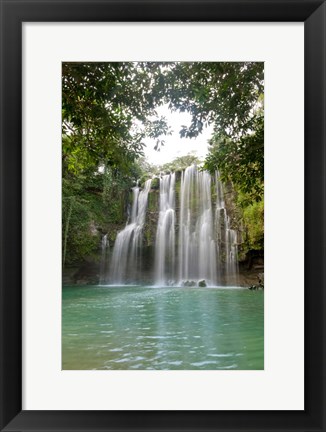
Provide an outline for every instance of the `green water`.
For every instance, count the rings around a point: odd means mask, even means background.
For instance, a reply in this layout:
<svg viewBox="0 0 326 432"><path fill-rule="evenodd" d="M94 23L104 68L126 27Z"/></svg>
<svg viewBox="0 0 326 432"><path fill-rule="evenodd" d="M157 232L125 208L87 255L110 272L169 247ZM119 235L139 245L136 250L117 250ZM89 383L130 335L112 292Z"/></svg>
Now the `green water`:
<svg viewBox="0 0 326 432"><path fill-rule="evenodd" d="M63 287L62 330L62 368L71 370L92 369L118 369L193 370L219 370L250 369L255 370L264 368L263 291L256 292L245 289L219 288L162 288L140 287L75 287Z"/></svg>

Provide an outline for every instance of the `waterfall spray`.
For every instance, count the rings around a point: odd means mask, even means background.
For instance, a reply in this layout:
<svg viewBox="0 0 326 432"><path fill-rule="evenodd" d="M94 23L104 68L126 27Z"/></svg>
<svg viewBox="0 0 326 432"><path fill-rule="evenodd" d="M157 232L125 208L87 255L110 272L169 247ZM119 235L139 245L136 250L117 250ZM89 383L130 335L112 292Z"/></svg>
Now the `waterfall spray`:
<svg viewBox="0 0 326 432"><path fill-rule="evenodd" d="M215 229L217 234L217 257L220 262L223 252L225 256L224 281L226 285L237 285L238 281L238 256L237 233L236 231L230 228L230 220L225 205L223 186L220 180L218 171L215 173L216 193L215 225Z"/></svg>
<svg viewBox="0 0 326 432"><path fill-rule="evenodd" d="M173 283L174 279L175 253L175 173L171 174L160 177L160 192L159 217L156 236L155 257L155 281L156 285L164 285Z"/></svg>
<svg viewBox="0 0 326 432"><path fill-rule="evenodd" d="M180 199L181 203L180 208L179 237L178 257L179 269L179 283L183 283L184 281L204 279L210 285L217 285L217 269L218 265L216 257L216 243L214 238L212 205L211 196L211 178L210 174L204 171L198 171L197 167L194 165L189 167L182 173L181 182Z"/></svg>
<svg viewBox="0 0 326 432"><path fill-rule="evenodd" d="M140 188L137 186L133 188L133 202L131 214L131 221L124 229L118 233L114 246L112 257L110 276L111 283L123 284L127 281L134 282L138 279L141 268L141 256L140 251L142 243L143 233L143 227L145 222L148 198L152 180L150 179L145 182L144 189L140 191Z"/></svg>
<svg viewBox="0 0 326 432"><path fill-rule="evenodd" d="M101 245L101 256L100 275L100 283L101 285L105 283L106 281L106 277L108 264L109 252L109 241L106 233L102 238Z"/></svg>
<svg viewBox="0 0 326 432"><path fill-rule="evenodd" d="M159 210L155 241L155 254L153 262L154 278L155 285L159 286L172 285L192 285L204 281L203 285L236 285L238 281L238 254L237 231L231 228L231 221L226 208L223 187L218 172L213 177L207 172L192 165L184 170L181 174L181 183L176 197L176 173L168 174L160 176L159 197ZM130 283L143 280L141 260L143 253L143 230L146 217L148 197L151 187L151 180L147 180L142 191L137 184L133 189L133 199L130 214L130 221L123 230L118 233L112 254L109 276L106 280L116 284ZM102 260L106 249L104 236L102 242ZM152 261L148 260L147 267L151 267ZM216 202L211 200L216 194Z"/></svg>

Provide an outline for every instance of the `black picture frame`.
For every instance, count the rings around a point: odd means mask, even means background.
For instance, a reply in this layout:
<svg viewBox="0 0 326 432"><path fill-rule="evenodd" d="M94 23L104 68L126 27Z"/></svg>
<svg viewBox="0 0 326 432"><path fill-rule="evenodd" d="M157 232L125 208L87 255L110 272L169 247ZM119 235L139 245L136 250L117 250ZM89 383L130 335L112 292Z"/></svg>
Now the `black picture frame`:
<svg viewBox="0 0 326 432"><path fill-rule="evenodd" d="M116 1L79 0L55 1L39 0L1 0L1 138L0 197L1 201L0 224L1 230L0 267L1 286L0 335L0 381L1 385L0 402L0 431L137 431L239 431L243 430L258 431L326 431L326 358L325 354L326 342L325 248L325 138L326 6L323 0L185 0L167 1L125 0ZM305 411L22 411L22 159L22 22L71 22L75 21L85 22L108 21L157 21L284 22L304 22L305 36L305 247Z"/></svg>

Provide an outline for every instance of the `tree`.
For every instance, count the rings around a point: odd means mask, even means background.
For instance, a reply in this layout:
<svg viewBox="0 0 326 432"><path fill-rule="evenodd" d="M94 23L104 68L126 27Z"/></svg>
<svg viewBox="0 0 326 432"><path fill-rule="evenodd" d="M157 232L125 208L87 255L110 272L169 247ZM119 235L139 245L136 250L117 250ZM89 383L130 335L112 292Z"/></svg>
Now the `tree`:
<svg viewBox="0 0 326 432"><path fill-rule="evenodd" d="M176 62L166 63L144 62L135 63L125 62L115 63L64 63L63 69L63 155L65 166L71 170L79 170L90 164L96 165L102 161L111 166L124 170L138 157L142 155L142 141L145 136L157 137L156 146L157 150L164 142L159 137L169 132L165 119L157 116L155 108L168 101L171 111L189 112L193 118L189 127L184 126L179 133L181 137L197 137L206 125L214 124L214 135L211 142L212 146L205 167L211 171L219 169L224 177L230 179L248 191L253 176L258 180L257 184L263 184L263 140L264 132L263 109L263 63L259 62ZM259 192L255 184L253 194L259 196Z"/></svg>
<svg viewBox="0 0 326 432"><path fill-rule="evenodd" d="M155 108L157 103L153 89L156 77L160 74L159 65L144 63L116 62L114 63L64 63L62 70L62 116L63 158L64 168L70 171L79 172L91 165L94 169L101 163L126 171L131 163L142 154L143 145L142 141L145 136L154 137L161 143L159 137L169 132L165 119L158 117Z"/></svg>
<svg viewBox="0 0 326 432"><path fill-rule="evenodd" d="M246 194L247 202L259 201L262 199L264 191L264 120L262 115L257 114L251 119L250 123L252 128L247 130L238 138L231 138L226 134L218 132L214 134L210 142L211 146L210 150L205 162L205 168L211 172L215 171L217 166L221 174L222 180L226 182L231 180L236 189Z"/></svg>
<svg viewBox="0 0 326 432"><path fill-rule="evenodd" d="M214 128L210 151L205 163L205 168L211 172L218 169L224 181L231 180L238 188L251 196L253 200L260 200L263 193L264 149L264 129L263 96L264 75L263 62L233 62L209 63L205 62L183 63L173 63L163 69L165 98L169 102L171 110L186 111L191 112L192 118L190 126L184 126L180 132L180 137L197 137L206 125L213 124Z"/></svg>
<svg viewBox="0 0 326 432"><path fill-rule="evenodd" d="M192 63L182 62L166 64L161 70L162 74L160 90L155 91L169 103L171 110L186 111L191 112L192 120L190 127L184 127L180 136L194 137L199 135L205 125L214 124L216 129L227 132L230 137L238 137L248 127L247 123L252 116L252 112L263 92L263 85L264 71L262 62L196 62Z"/></svg>
<svg viewBox="0 0 326 432"><path fill-rule="evenodd" d="M167 172L171 171L171 172L184 170L189 166L195 164L199 165L201 162L199 158L194 154L192 153L188 153L187 155L178 157L176 158L172 161L161 166L160 169L161 172Z"/></svg>

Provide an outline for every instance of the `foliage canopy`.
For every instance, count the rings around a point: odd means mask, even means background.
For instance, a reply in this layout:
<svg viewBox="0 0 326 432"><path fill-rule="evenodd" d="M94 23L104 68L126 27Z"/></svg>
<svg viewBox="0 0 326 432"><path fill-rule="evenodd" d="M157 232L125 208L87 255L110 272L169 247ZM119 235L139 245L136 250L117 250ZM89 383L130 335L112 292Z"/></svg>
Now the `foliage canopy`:
<svg viewBox="0 0 326 432"><path fill-rule="evenodd" d="M63 156L64 168L77 174L90 166L94 168L101 163L126 171L136 158L142 155L143 141L145 136L158 138L158 146L161 142L159 137L169 132L165 119L157 115L155 109L157 105L153 88L155 77L159 73L159 65L144 63L64 63L62 69L62 112Z"/></svg>

